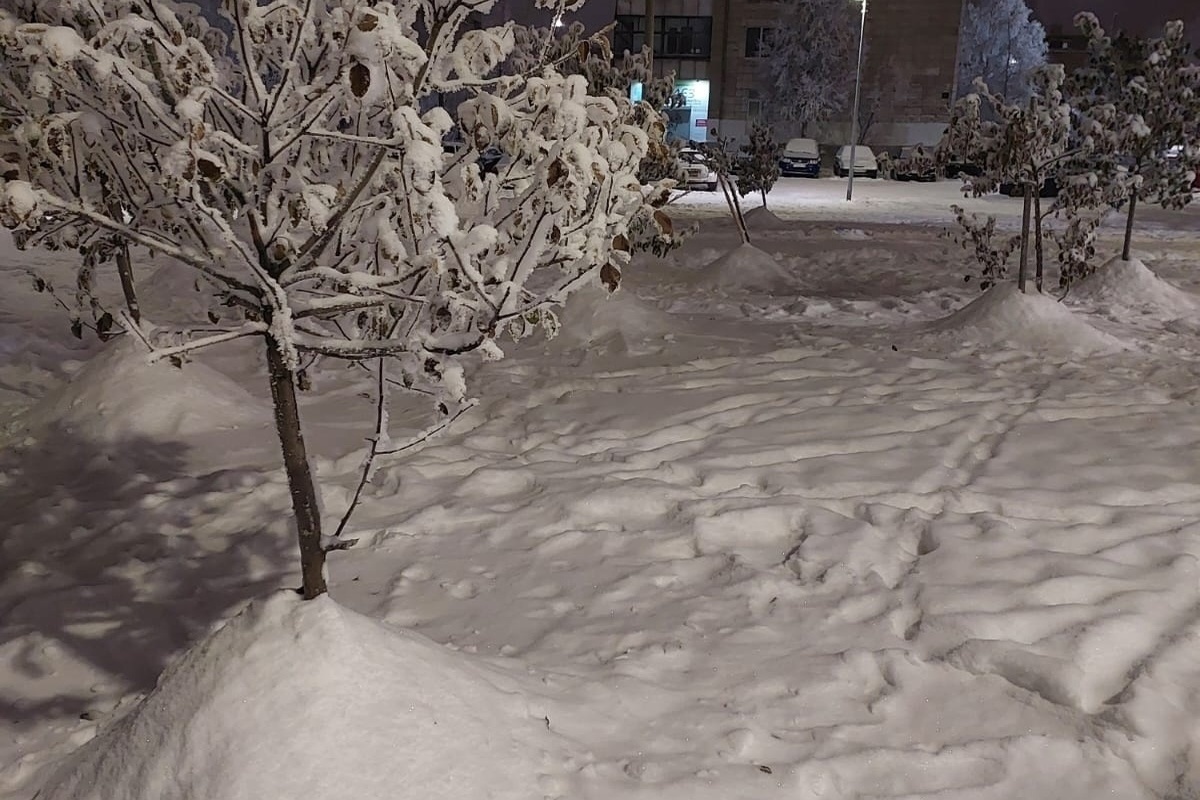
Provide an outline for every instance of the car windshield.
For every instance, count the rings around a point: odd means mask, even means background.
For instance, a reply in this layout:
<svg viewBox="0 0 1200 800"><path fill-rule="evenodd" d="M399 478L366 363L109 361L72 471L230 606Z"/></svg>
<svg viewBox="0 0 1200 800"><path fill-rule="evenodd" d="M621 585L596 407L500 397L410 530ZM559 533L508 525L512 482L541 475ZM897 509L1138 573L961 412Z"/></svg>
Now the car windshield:
<svg viewBox="0 0 1200 800"><path fill-rule="evenodd" d="M680 153L681 158L688 163L693 164L703 165L706 163L704 157L700 152L696 151L685 150Z"/></svg>
<svg viewBox="0 0 1200 800"><path fill-rule="evenodd" d="M807 156L812 157L817 155L817 150L814 143L803 140L791 140L786 147L786 154L794 156Z"/></svg>

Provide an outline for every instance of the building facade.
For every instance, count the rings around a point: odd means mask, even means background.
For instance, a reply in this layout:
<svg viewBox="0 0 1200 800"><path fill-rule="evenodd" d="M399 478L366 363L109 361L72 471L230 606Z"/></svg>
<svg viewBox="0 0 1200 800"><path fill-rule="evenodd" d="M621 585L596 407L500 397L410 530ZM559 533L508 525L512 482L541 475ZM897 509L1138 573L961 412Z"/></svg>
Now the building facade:
<svg viewBox="0 0 1200 800"><path fill-rule="evenodd" d="M769 97L762 90L760 43L779 22L778 0L654 0L655 21L654 44L656 74L673 74L687 107L670 110L675 135L702 142L713 129L735 138L744 138L750 119L772 116ZM951 103L963 0L870 0L866 20L867 57L863 72L864 111L859 116L866 124L866 143L889 146L936 142L944 129ZM616 0L614 49L637 51L645 42L645 0ZM825 143L849 141L850 108L842 116L806 132ZM780 139L800 132L777 128Z"/></svg>

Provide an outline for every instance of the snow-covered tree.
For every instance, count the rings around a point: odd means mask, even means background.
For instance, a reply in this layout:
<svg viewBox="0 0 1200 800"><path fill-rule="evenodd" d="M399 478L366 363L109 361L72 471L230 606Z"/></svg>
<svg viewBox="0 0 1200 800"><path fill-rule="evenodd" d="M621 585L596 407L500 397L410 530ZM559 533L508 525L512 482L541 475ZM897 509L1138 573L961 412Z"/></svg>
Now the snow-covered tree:
<svg viewBox="0 0 1200 800"><path fill-rule="evenodd" d="M673 75L654 75L649 47L644 47L640 53L625 52L614 58L608 33L612 27L589 35L581 23L575 22L561 29L514 26L514 47L511 58L505 64L506 71L522 73L536 69L540 64L551 63L563 74L585 76L590 94L608 97L620 102L628 98L634 84L641 87L639 113L652 115L678 102ZM665 180L679 181L682 177L679 153L681 143L665 138L666 122L662 115L662 133L655 132L640 166L639 177L644 184L655 184ZM678 244L678 240L654 235L649 241L633 240L634 250L649 249L661 253ZM638 226L639 230L650 230L650 226ZM652 120L648 124L658 128Z"/></svg>
<svg viewBox="0 0 1200 800"><path fill-rule="evenodd" d="M941 152L984 154L982 174L965 178L964 190L977 197L993 192L1003 184L1013 184L1021 189L1024 199L1020 242L1019 287L1025 291L1031 238L1035 252L1037 287L1041 289L1044 267L1041 195L1046 180L1061 173L1066 161L1080 154L1090 143L1095 122L1087 122L1087 129L1072 128L1072 110L1063 97L1064 70L1060 65L1047 65L1034 70L1031 79L1032 92L1026 100L1010 104L1003 96L991 92L983 81L976 81L975 91L957 102Z"/></svg>
<svg viewBox="0 0 1200 800"><path fill-rule="evenodd" d="M708 165L717 176L717 181L744 244L750 244L750 236L738 197L738 193L733 176L738 159L736 147L731 137L721 135L718 130L714 129L710 131L711 140L698 146Z"/></svg>
<svg viewBox="0 0 1200 800"><path fill-rule="evenodd" d="M654 136L657 115L625 99L589 94L585 76L560 74L550 63L518 75L499 72L514 43L511 25L472 31L463 22L491 6L486 0L436 0L366 3L353 0L223 0L221 28L185 12L172 0L70 0L57 5L60 25L33 24L12 13L0 13L0 64L6 113L15 114L16 177L0 180L0 222L13 229L37 228L49 220L117 236L204 280L225 323L196 338L122 317L125 329L149 346L153 360L181 356L199 347L249 336L262 342L298 534L304 595L323 594L325 554L346 544L325 533L297 405L297 383L306 358L333 357L374 365L381 394L394 383L427 393L439 414L452 415L469 404L463 358L499 359L503 338L557 325L551 306L596 278L615 289L629 258L629 228L641 215L663 226L667 217L649 206L636 172ZM119 213L106 201L113 182L135 188L142 202ZM510 159L495 175L480 172L478 153L498 145ZM386 413L380 413L371 454L389 453ZM454 116L434 104L435 96L466 93ZM447 156L442 139L456 129L468 146Z"/></svg>
<svg viewBox="0 0 1200 800"><path fill-rule="evenodd" d="M738 161L737 187L741 196L745 197L754 191L760 193L763 207L766 208L768 194L781 175L780 161L785 146L776 140L773 128L759 119L752 124L748 142L741 147L741 156Z"/></svg>
<svg viewBox="0 0 1200 800"><path fill-rule="evenodd" d="M956 71L957 95L961 97L972 92L975 78L982 79L990 91L1014 101L1025 99L1034 90L1030 80L1034 69L1047 62L1047 45L1043 26L1034 18L1025 0L969 0L963 11L959 41L959 57Z"/></svg>
<svg viewBox="0 0 1200 800"><path fill-rule="evenodd" d="M1085 13L1076 16L1076 24L1088 39L1089 65L1072 76L1071 99L1083 115L1103 121L1105 133L1096 140L1095 167L1102 180L1116 187L1126 206L1126 223L1122 259L1129 260L1136 209L1141 201L1181 209L1192 200L1192 183L1200 166L1200 67L1191 61L1182 21L1167 23L1161 37L1147 41L1124 36L1115 39L1108 37L1093 14Z"/></svg>
<svg viewBox="0 0 1200 800"><path fill-rule="evenodd" d="M799 123L801 135L805 135L809 125L823 121L846 108L855 73L854 63L859 25L858 6L845 0L783 0L778 10L778 23L762 41L763 95L769 99L773 115L777 120Z"/></svg>

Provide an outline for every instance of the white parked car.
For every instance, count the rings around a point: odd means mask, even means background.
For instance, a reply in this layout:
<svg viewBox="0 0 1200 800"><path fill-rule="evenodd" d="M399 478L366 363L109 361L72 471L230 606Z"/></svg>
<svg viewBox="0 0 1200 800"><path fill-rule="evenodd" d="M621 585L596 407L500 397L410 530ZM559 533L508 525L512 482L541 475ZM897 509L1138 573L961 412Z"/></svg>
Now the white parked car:
<svg viewBox="0 0 1200 800"><path fill-rule="evenodd" d="M854 149L854 174L857 176L861 175L870 178L877 178L879 170L878 163L875 155L870 148L864 145L856 145ZM835 157L835 174L841 177L849 176L849 163L851 159L851 145L845 145L839 149Z"/></svg>
<svg viewBox="0 0 1200 800"><path fill-rule="evenodd" d="M718 184L717 174L711 168L703 153L693 148L682 148L679 153L679 168L682 174L681 188L694 189L702 189L708 191L716 191Z"/></svg>

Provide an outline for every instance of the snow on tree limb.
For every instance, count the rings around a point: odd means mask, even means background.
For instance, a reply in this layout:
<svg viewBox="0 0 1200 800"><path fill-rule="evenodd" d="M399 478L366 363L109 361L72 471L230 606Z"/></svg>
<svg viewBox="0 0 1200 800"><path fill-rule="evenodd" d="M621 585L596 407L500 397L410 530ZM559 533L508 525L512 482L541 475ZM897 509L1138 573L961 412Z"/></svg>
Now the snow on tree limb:
<svg viewBox="0 0 1200 800"><path fill-rule="evenodd" d="M626 265L631 221L651 212L637 172L651 144L662 139L658 113L544 63L525 75L501 69L517 42L513 26L467 31L462 23L489 3L443 0L427 3L365 5L347 0L224 0L225 31L168 0L150 0L143 15L126 15L119 0L99 0L60 11L38 7L0 17L4 105L13 124L19 179L0 182L0 206L6 226L37 232L66 219L77 236L101 229L205 274L253 327L264 323L294 368L300 350L359 360L366 354L402 354L417 383L433 389L441 378L422 363L464 353L502 334L508 319L554 303L607 265ZM508 159L502 174L484 174L477 155L488 148L498 148ZM430 98L465 91L454 116L431 105ZM116 219L102 200L117 187L129 220ZM399 318L411 334L380 339L377 332ZM445 154L442 140L456 130L466 155Z"/></svg>

